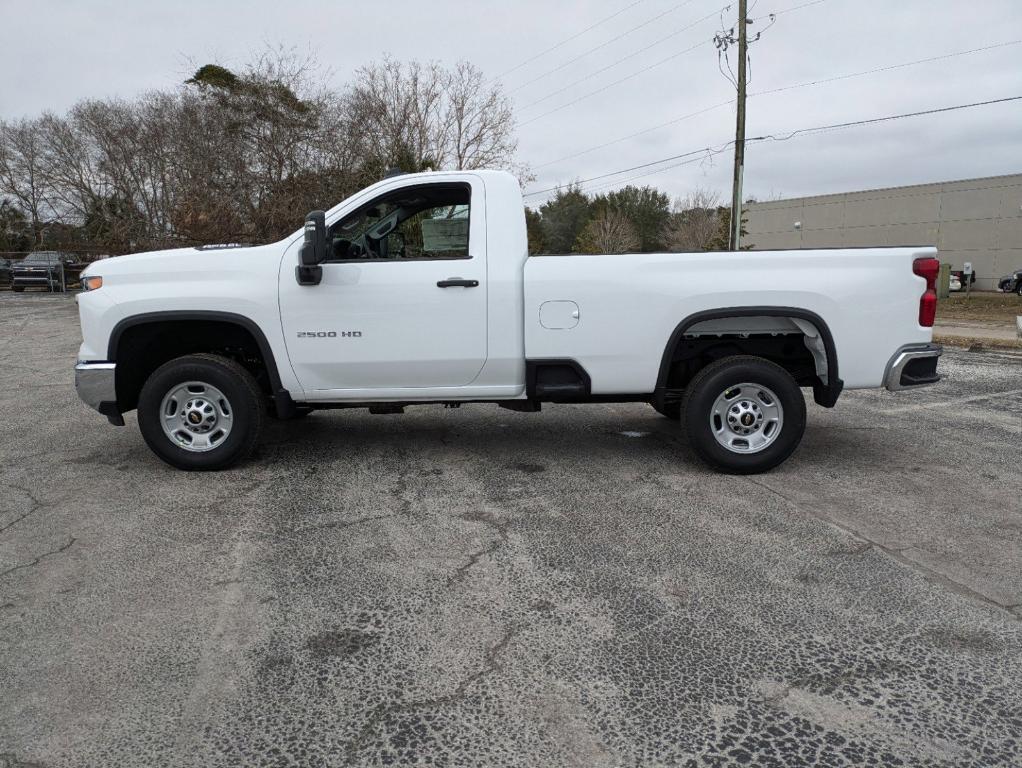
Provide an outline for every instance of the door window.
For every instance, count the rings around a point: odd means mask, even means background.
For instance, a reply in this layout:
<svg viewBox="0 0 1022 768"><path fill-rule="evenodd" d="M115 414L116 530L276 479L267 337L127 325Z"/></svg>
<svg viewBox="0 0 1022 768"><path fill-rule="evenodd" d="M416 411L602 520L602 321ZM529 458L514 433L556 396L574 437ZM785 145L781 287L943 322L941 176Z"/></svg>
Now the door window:
<svg viewBox="0 0 1022 768"><path fill-rule="evenodd" d="M470 188L467 184L432 184L424 186L402 188L381 196L335 223L328 230L329 262L342 262L459 259L469 258Z"/></svg>

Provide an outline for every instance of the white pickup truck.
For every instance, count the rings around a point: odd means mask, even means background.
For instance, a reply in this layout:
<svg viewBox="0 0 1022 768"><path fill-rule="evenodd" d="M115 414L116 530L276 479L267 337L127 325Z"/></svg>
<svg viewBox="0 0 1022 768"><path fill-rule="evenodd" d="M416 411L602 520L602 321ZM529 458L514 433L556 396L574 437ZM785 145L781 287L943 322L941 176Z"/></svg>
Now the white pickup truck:
<svg viewBox="0 0 1022 768"><path fill-rule="evenodd" d="M373 413L398 413L411 404L486 402L521 411L538 411L543 403L646 402L668 418L681 421L697 455L719 471L757 473L782 463L800 443L807 415L801 388L811 388L817 404L833 407L844 387L902 389L936 383L939 347L931 344L938 262L931 247L529 257L522 196L516 178L497 170L397 175L368 187L329 211L309 213L304 228L276 243L251 247L206 247L137 254L104 260L87 268L78 300L83 338L75 371L79 397L119 426L124 413L137 408L139 428L152 451L175 468L198 470L222 469L244 459L257 443L264 417L291 418L324 408L368 407Z"/></svg>

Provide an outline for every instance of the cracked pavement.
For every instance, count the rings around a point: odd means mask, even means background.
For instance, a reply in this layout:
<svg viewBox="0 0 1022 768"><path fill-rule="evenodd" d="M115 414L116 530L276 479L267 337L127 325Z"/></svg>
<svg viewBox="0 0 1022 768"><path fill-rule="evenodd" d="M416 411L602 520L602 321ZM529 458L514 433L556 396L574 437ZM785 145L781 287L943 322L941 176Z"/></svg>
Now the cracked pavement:
<svg viewBox="0 0 1022 768"><path fill-rule="evenodd" d="M805 442L784 467L753 479L714 475L699 464L670 423L642 404L547 407L538 415L485 406L410 408L404 416L321 411L300 422L271 424L255 460L219 474L183 474L160 463L145 447L131 414L120 430L76 401L72 367L78 339L76 308L66 297L0 294L0 623L0 766L687 765L1019 765L1022 761L1022 357L950 349L941 364L947 380L922 392L848 392L833 411L810 404Z"/></svg>

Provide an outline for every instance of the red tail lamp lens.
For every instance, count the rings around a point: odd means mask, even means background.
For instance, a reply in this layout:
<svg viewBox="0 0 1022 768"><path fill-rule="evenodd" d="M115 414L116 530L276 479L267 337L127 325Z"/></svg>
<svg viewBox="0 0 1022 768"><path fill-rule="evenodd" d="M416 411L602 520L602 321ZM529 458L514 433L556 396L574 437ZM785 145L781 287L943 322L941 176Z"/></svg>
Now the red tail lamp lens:
<svg viewBox="0 0 1022 768"><path fill-rule="evenodd" d="M926 279L926 290L920 299L919 310L919 324L924 327L932 327L934 324L937 306L936 283L940 267L938 259L931 257L915 259L913 265L913 273Z"/></svg>

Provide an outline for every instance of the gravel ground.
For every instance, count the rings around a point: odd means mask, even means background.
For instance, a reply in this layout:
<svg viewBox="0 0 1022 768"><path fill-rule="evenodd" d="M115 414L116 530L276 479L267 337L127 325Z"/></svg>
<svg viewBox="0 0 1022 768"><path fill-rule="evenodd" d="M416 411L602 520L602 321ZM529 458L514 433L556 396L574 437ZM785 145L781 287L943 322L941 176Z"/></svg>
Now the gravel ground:
<svg viewBox="0 0 1022 768"><path fill-rule="evenodd" d="M218 474L182 474L162 464L145 448L132 416L118 429L77 401L71 381L78 331L74 303L64 297L5 294L0 303L0 766L445 765L1019 765L1022 761L1022 356L949 350L941 364L946 380L921 392L848 392L833 411L811 406L803 446L781 469L753 478L722 477L703 469L669 422L644 405L561 406L526 415L484 406L411 408L404 416L329 411L270 427L258 456L242 468Z"/></svg>

